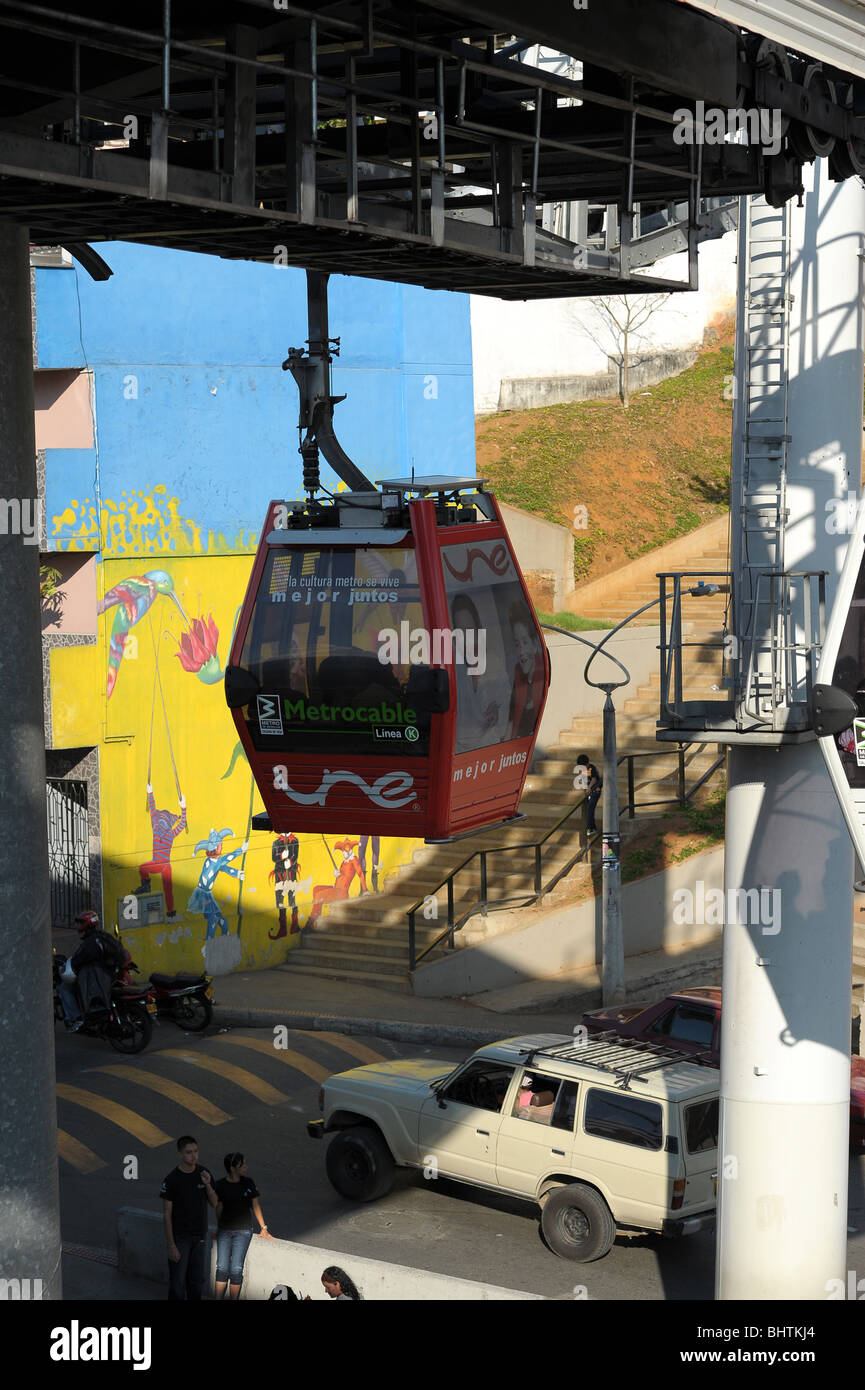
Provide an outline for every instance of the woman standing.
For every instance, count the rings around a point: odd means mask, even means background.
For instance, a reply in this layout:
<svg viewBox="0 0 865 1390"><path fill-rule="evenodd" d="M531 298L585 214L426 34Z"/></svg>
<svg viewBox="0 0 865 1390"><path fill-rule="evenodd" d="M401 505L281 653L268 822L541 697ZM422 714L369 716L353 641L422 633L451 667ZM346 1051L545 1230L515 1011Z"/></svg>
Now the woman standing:
<svg viewBox="0 0 865 1390"><path fill-rule="evenodd" d="M230 1281L230 1296L233 1301L239 1298L245 1258L253 1235L253 1213L259 1225L259 1235L265 1238L272 1238L264 1221L260 1206L258 1190L254 1182L247 1174L247 1166L241 1152L226 1154L223 1160L227 1176L213 1184L219 1203L217 1210L217 1267L215 1285L215 1300L224 1298L226 1283Z"/></svg>

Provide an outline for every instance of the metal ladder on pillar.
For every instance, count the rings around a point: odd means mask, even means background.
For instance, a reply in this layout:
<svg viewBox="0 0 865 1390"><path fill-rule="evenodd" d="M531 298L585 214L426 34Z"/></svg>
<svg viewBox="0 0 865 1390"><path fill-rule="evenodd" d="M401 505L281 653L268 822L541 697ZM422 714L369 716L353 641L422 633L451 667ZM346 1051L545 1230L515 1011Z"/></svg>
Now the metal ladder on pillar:
<svg viewBox="0 0 865 1390"><path fill-rule="evenodd" d="M758 197L748 197L746 231L746 290L743 308L745 361L741 379L743 443L740 495L741 537L741 568L735 630L745 639L747 655L743 692L743 710L752 718L772 721L786 700L785 655L788 634L787 585L784 576L788 445L790 441L788 415L791 293L790 205L775 209ZM772 640L754 640L759 633L772 633Z"/></svg>

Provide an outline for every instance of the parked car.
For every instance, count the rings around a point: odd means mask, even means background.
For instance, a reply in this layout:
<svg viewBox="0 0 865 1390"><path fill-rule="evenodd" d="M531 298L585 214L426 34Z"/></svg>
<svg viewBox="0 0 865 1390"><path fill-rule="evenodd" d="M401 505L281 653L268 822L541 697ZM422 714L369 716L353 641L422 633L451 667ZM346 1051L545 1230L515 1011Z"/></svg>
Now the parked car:
<svg viewBox="0 0 865 1390"><path fill-rule="evenodd" d="M619 1228L679 1237L713 1225L717 1188L718 1071L671 1056L668 1048L636 1049L625 1041L576 1043L573 1037L541 1035L512 1038L482 1048L454 1070L441 1063L407 1059L360 1067L329 1077L319 1094L323 1118L307 1124L311 1137L333 1134L325 1156L328 1177L340 1195L355 1201L373 1201L389 1192L397 1167L413 1168L526 1200L540 1207L542 1233L549 1247L561 1257L587 1262L606 1256Z"/></svg>
<svg viewBox="0 0 865 1390"><path fill-rule="evenodd" d="M713 1066L720 1066L721 989L717 986L687 989L671 994L653 1004L638 1003L624 1006L613 1006L585 1014L582 1021L591 1035L611 1030L623 1037L674 1045L677 1050L692 1053L704 1052ZM850 1124L850 1143L856 1150L865 1150L865 1058L853 1056L851 1060Z"/></svg>

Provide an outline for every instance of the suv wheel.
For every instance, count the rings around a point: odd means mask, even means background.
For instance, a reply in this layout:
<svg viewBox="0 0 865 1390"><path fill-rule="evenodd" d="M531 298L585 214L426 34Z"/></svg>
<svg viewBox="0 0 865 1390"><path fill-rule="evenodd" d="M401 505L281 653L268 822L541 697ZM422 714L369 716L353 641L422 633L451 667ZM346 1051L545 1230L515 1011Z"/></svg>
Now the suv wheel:
<svg viewBox="0 0 865 1390"><path fill-rule="evenodd" d="M582 1262L589 1262L603 1257L609 1252L615 1237L615 1223L607 1205L601 1196L592 1189L582 1184L573 1184L557 1189L549 1194L542 1208L541 1227L544 1237L552 1251L561 1257Z"/></svg>
<svg viewBox="0 0 865 1390"><path fill-rule="evenodd" d="M326 1170L331 1183L340 1194L349 1199L363 1202L375 1200L385 1195L393 1184L395 1163L385 1141L377 1130L364 1126L338 1132L331 1142L326 1153Z"/></svg>

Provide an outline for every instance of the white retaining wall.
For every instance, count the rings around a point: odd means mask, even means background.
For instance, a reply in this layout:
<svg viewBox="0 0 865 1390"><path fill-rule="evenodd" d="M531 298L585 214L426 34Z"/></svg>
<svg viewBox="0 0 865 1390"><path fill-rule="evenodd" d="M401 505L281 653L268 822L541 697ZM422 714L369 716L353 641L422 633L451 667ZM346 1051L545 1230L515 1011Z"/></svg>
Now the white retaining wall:
<svg viewBox="0 0 865 1390"><path fill-rule="evenodd" d="M600 960L602 898L598 896L583 902L532 914L533 920L475 946L449 952L444 959L418 968L413 977L413 993L430 997L464 996L541 980L553 980L567 972L592 966ZM724 849L722 845L694 856L662 872L622 887L622 914L626 957L667 949L678 951L721 939L722 927L713 925L678 925L673 922L673 894L679 887L694 890L696 881L703 880L704 890L723 889Z"/></svg>
<svg viewBox="0 0 865 1390"><path fill-rule="evenodd" d="M485 296L471 296L471 317L475 407L477 415L499 411L502 379L552 379L582 376L593 377L608 371L608 358L615 350L615 342L605 337L590 299L580 297L510 303ZM647 324L644 334L631 347L638 357L660 351L700 345L707 326L720 314L734 310L736 293L735 273L736 235L731 233L717 240L704 243L699 250L699 290L675 293ZM650 272L660 277L687 278L685 258L677 255L659 263ZM528 388L522 385L524 399Z"/></svg>

